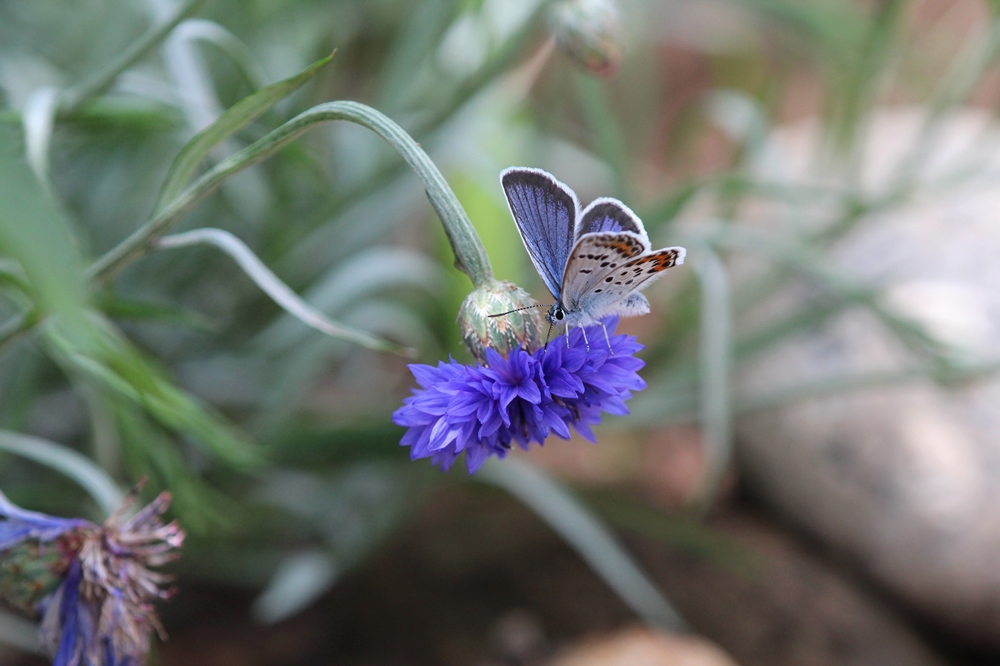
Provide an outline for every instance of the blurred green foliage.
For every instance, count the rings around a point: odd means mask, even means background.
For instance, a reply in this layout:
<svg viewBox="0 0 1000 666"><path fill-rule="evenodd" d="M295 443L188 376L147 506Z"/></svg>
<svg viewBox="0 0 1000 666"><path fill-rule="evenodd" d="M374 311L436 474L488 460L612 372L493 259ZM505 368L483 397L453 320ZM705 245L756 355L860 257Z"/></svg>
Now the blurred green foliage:
<svg viewBox="0 0 1000 666"><path fill-rule="evenodd" d="M43 437L90 458L125 487L147 474L146 494L171 489L176 514L195 535L184 573L260 585L292 566L311 566L326 586L407 518L427 490L462 479L410 463L389 420L411 381L401 359L320 335L281 310L229 260L210 248L107 254L185 193L190 182L317 103L350 99L365 102L393 118L427 150L444 173L483 239L497 275L542 294L501 196L496 174L513 163L544 167L575 187L583 198L617 195L642 215L655 242L689 244L693 265L651 291L654 313L641 327L650 388L635 402L635 417L606 427L652 428L683 421L702 421L716 466L726 464L730 413L826 390L848 390L873 378L853 378L769 396L734 396L728 379L733 365L848 307L868 307L926 362L913 371L946 379L968 376L927 332L881 307L876 290L845 275L824 257L827 247L864 218L906 202L920 185L905 172L884 191L870 192L852 177L865 158L859 140L872 107L891 99L927 103L934 112L921 141L933 140L934 119L965 101L996 62L1000 22L935 60L914 55L931 31L921 31L908 0L739 0L704 3L621 3L626 54L616 79L597 79L551 47L544 2L489 0L211 0L186 7L168 1L0 2L0 429ZM471 284L457 270L417 178L382 139L355 124L325 124L240 173L219 177L216 190L171 223L182 229L212 226L235 234L309 303L343 324L418 350L427 363L451 353L465 360L453 315ZM819 158L830 172L849 174L832 185L798 187L761 180L755 167L769 132L788 117L788 98L804 88L806 113L823 117L827 149ZM0 487L17 502L65 514L100 511L54 468L6 454L0 461ZM742 319L763 297L804 276L822 296L766 325L745 326ZM754 201L815 204L793 235L740 226L742 208ZM729 286L725 270L703 268L715 256L762 256L770 267L753 279ZM25 144L47 146L47 173L31 173ZM26 103L46 85L64 92L49 111ZM259 616L274 619L297 608L285 598ZM332 566L318 569L303 552L322 554ZM634 530L658 523L618 516ZM703 335L707 325L726 335Z"/></svg>

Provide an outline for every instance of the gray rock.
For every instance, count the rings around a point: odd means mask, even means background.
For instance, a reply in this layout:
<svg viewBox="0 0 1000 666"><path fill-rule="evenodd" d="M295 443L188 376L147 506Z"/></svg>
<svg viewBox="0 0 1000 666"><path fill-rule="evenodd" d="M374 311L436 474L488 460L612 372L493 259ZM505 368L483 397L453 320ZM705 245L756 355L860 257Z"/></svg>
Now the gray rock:
<svg viewBox="0 0 1000 666"><path fill-rule="evenodd" d="M739 418L737 456L746 480L758 495L823 541L838 548L899 599L918 612L967 639L1000 647L1000 381L990 378L948 388L926 378L888 383L927 363L925 358L902 342L871 312L858 306L829 319L812 330L793 336L741 368L739 393L751 400L776 390L819 385L849 376L882 377L887 383L848 393L815 395ZM981 113L959 112L943 126L941 142L920 166L917 202L865 219L832 249L832 260L845 274L880 288L880 306L925 330L955 363L978 366L1000 360L1000 195L995 171L984 161L962 186L937 191L932 184L964 164L967 155L996 144L996 135ZM862 175L862 182L875 192L890 181L920 125L920 111L881 111L872 122L867 150L873 162ZM783 132L771 143L785 150L784 174L802 174L817 137L809 125ZM757 309L758 323L812 297L814 290L799 284Z"/></svg>

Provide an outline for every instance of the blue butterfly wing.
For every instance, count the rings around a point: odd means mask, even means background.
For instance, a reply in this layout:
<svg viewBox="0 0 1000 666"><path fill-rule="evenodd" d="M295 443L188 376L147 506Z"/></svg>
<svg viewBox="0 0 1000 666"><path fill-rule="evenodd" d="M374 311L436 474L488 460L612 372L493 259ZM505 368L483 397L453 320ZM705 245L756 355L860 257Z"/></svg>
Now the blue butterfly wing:
<svg viewBox="0 0 1000 666"><path fill-rule="evenodd" d="M647 234L641 221L635 213L620 201L612 198L599 198L590 203L582 212L576 227L575 237L578 241L584 234L603 232L630 232L648 240Z"/></svg>
<svg viewBox="0 0 1000 666"><path fill-rule="evenodd" d="M579 205L574 192L545 171L530 168L512 167L501 172L501 182L513 217L531 260L548 288L555 298L560 299L564 270L574 243L576 222Z"/></svg>

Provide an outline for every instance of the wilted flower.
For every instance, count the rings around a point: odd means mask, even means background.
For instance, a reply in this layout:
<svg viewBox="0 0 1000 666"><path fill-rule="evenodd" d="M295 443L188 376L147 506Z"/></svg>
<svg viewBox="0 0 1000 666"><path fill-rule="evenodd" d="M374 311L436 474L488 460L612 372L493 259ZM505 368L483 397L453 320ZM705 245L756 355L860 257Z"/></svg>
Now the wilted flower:
<svg viewBox="0 0 1000 666"><path fill-rule="evenodd" d="M646 385L637 373L645 363L632 355L643 348L632 336L611 334L607 345L600 326L587 330L589 340L595 341L589 350L580 329L571 331L568 347L561 337L546 347L531 352L519 347L511 350L506 358L494 349L486 349L486 364L464 365L452 360L433 366L415 364L410 367L420 386L392 416L395 424L408 427L400 445L411 447L411 459L430 458L434 464L448 470L463 451L469 473L475 472L490 454L503 458L514 443L527 450L531 442L542 444L551 433L569 439L571 427L590 441L597 441L589 427L600 422L602 413L627 414L626 399ZM605 322L610 333L615 332L616 318Z"/></svg>
<svg viewBox="0 0 1000 666"><path fill-rule="evenodd" d="M163 524L161 517L170 504L170 493L163 493L129 519L124 514L135 499L135 491L101 527L83 519L61 519L18 508L0 493L0 536L0 597L27 612L43 616L39 639L56 666L138 666L144 663L149 650L150 630L164 634L152 603L157 599L170 597L169 577L151 570L176 558L185 535L175 523Z"/></svg>

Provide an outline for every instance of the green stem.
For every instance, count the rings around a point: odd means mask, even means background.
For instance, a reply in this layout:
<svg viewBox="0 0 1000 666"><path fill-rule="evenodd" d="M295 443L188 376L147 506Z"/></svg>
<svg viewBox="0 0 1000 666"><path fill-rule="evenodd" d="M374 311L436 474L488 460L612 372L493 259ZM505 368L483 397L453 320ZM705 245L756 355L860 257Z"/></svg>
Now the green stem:
<svg viewBox="0 0 1000 666"><path fill-rule="evenodd" d="M394 147L421 179L431 203L441 220L456 257L456 266L467 274L478 287L494 277L489 259L475 230L462 207L440 172L420 146L397 124L383 114L365 105L350 101L339 101L318 105L294 118L251 145L218 164L181 193L148 222L90 266L85 273L88 279L106 278L152 249L154 242L199 202L217 189L232 175L270 156L317 124L333 120L344 120L364 126L378 134Z"/></svg>
<svg viewBox="0 0 1000 666"><path fill-rule="evenodd" d="M730 283L726 268L719 256L707 245L700 248L700 258L694 265L701 284L700 402L703 448L707 464L698 492L697 503L702 515L708 510L728 465L731 454L732 429L730 399L731 326Z"/></svg>
<svg viewBox="0 0 1000 666"><path fill-rule="evenodd" d="M498 77L509 69L521 55L541 25L549 0L541 2L530 17L525 20L519 32L507 39L494 56L474 74L462 82L442 106L430 112L429 117L418 123L411 134L422 142L439 130L456 112ZM316 212L305 226L310 230L338 216L345 210L379 190L399 176L403 171L404 163L394 159L392 162L381 166L374 175L357 187L350 190Z"/></svg>
<svg viewBox="0 0 1000 666"><path fill-rule="evenodd" d="M59 101L59 115L63 116L73 113L88 99L103 92L112 85L117 77L156 46L181 22L197 10L204 0L189 0L165 20L152 26L149 30L98 72L62 92Z"/></svg>

